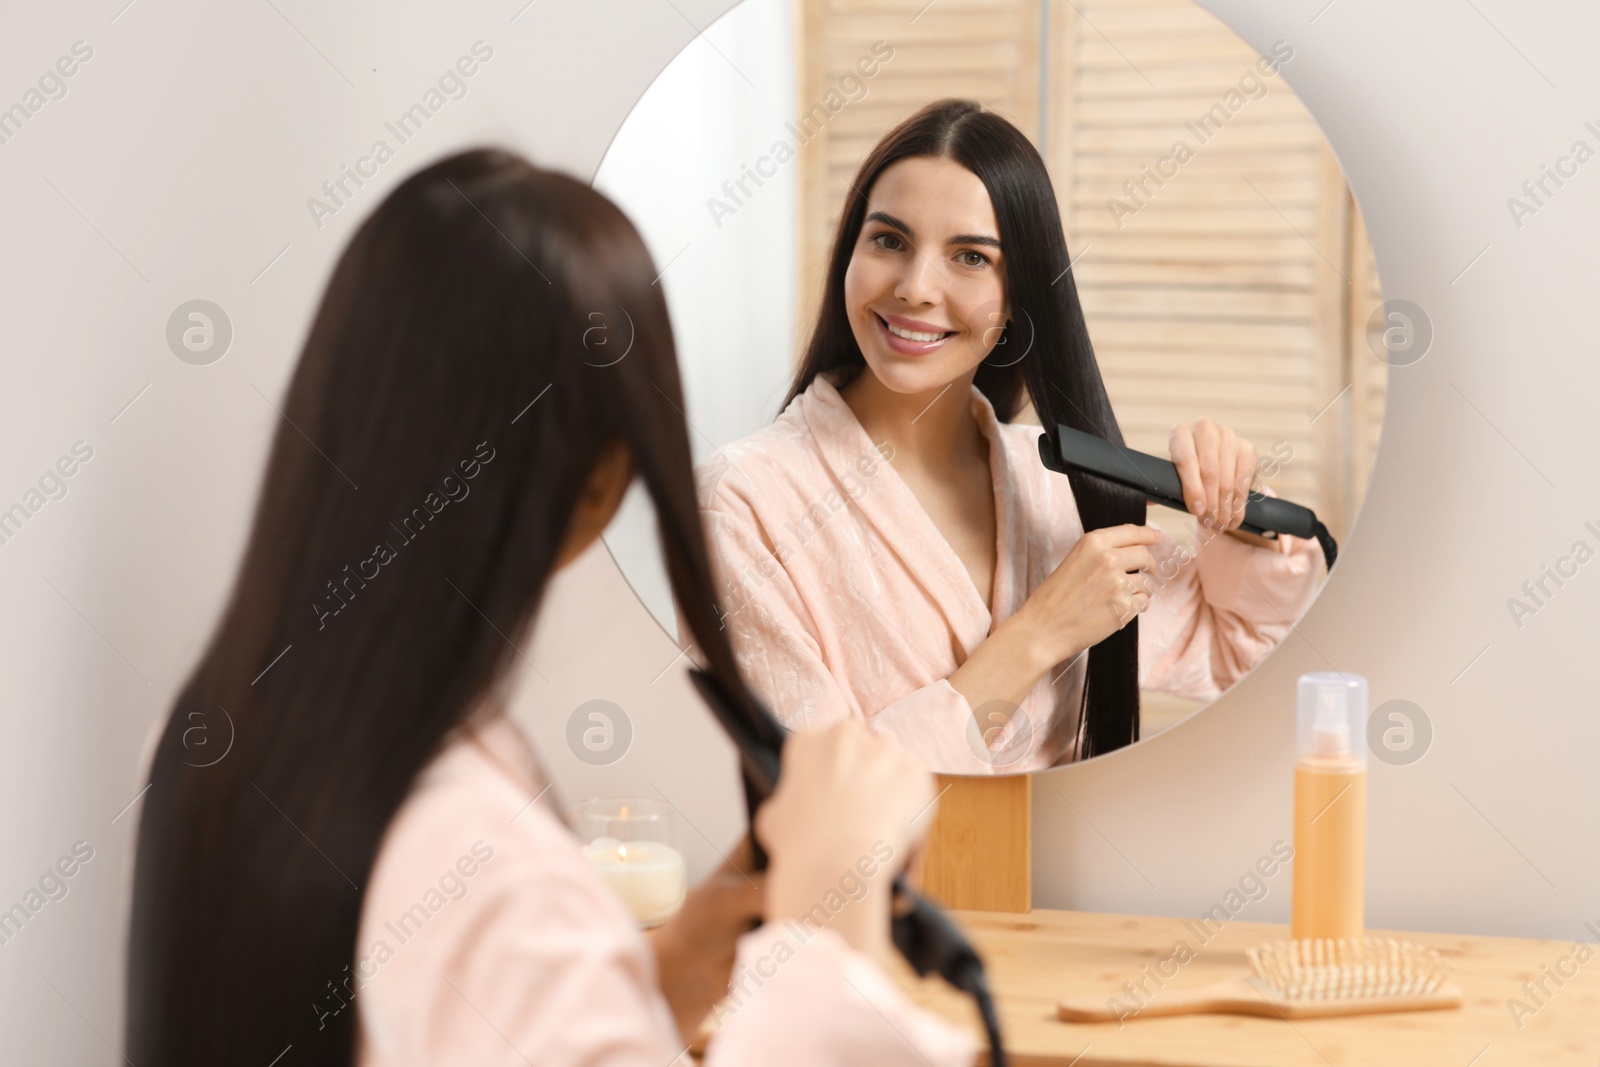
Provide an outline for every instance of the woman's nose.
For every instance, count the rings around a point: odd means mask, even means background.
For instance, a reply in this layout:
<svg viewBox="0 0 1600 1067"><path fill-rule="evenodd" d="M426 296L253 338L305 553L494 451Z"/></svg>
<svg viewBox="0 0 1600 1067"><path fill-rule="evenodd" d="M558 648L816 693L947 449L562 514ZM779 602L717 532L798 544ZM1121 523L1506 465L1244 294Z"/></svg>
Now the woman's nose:
<svg viewBox="0 0 1600 1067"><path fill-rule="evenodd" d="M915 252L906 258L895 285L895 296L902 301L911 304L931 304L937 302L940 285L943 279L938 267L920 252Z"/></svg>

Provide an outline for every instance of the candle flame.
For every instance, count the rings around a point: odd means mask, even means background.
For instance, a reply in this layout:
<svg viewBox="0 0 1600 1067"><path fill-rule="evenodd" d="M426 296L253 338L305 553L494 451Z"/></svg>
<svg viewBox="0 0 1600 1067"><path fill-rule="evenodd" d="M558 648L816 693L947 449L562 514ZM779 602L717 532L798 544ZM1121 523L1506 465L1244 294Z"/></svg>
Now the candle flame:
<svg viewBox="0 0 1600 1067"><path fill-rule="evenodd" d="M623 844L619 844L617 848L617 855L619 862L625 862L627 857L626 846Z"/></svg>

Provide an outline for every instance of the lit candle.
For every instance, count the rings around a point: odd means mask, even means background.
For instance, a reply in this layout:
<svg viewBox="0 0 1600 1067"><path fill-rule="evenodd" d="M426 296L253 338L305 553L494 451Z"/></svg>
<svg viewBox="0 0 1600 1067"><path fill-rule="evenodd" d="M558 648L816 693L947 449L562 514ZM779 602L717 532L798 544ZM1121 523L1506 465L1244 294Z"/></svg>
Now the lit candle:
<svg viewBox="0 0 1600 1067"><path fill-rule="evenodd" d="M659 924L669 918L681 907L686 893L686 866L683 854L665 843L646 840L625 842L613 837L598 837L582 847L583 855L600 878L618 894L638 921L647 926Z"/></svg>

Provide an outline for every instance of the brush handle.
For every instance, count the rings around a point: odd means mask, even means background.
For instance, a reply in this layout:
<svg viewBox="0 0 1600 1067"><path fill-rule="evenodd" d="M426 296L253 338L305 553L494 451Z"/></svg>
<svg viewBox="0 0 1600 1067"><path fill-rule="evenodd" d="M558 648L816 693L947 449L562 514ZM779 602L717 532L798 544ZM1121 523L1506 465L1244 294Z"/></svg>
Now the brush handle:
<svg viewBox="0 0 1600 1067"><path fill-rule="evenodd" d="M1196 988L1159 990L1141 1009L1125 994L1098 1001L1088 997L1063 998L1058 1004L1058 1018L1068 1022L1115 1022L1131 1019L1190 1014L1240 1014L1282 1019L1298 1019L1405 1011L1459 1008L1464 1000L1460 988L1448 982L1432 993L1400 996L1351 998L1336 1000L1296 1001L1278 997L1250 977L1242 976ZM1131 1009L1120 1012L1108 1006L1113 999Z"/></svg>

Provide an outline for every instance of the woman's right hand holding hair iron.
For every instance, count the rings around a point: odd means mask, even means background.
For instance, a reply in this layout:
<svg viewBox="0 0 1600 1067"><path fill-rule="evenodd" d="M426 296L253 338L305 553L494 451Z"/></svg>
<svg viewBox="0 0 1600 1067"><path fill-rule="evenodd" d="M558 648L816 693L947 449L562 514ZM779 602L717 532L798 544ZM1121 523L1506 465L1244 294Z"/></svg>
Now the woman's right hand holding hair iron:
<svg viewBox="0 0 1600 1067"><path fill-rule="evenodd" d="M852 946L884 964L894 953L890 940L891 882L910 863L914 877L921 847L936 810L934 776L913 754L854 719L843 719L822 730L792 732L783 742L779 786L756 813L755 832L770 856L765 885L767 922L812 920L836 931Z"/></svg>
<svg viewBox="0 0 1600 1067"><path fill-rule="evenodd" d="M1020 610L999 624L947 681L975 708L997 700L1018 707L1042 675L1118 631L1148 606L1155 587L1149 573L1156 565L1151 549L1163 536L1157 528L1141 524L1123 524L1089 531L1076 542L1053 572L1032 592Z"/></svg>

